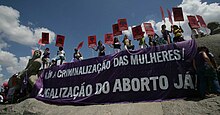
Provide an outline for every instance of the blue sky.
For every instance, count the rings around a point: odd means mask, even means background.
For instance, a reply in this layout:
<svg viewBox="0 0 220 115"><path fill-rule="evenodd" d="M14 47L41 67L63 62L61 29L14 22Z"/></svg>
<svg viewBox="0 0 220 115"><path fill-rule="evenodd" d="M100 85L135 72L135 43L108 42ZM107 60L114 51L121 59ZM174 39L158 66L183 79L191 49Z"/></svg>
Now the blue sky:
<svg viewBox="0 0 220 115"><path fill-rule="evenodd" d="M103 40L106 33L112 32L112 24L116 23L117 19L122 18L126 18L129 25L138 25L142 23L151 19L158 21L162 20L159 8L160 5L167 4L163 9L167 8L171 9L173 5L174 7L182 1L179 0L167 0L170 1L166 3L165 0L157 0L157 2L154 0L149 1L149 0L131 0L78 0L80 1L65 0L65 2L61 0L50 1L40 0L38 2L34 2L31 0L24 0L15 2L11 0L5 0L1 5L9 6L19 11L20 13L20 24L32 27L33 28L41 27L45 27L52 31L56 34L60 34L66 37L64 49L65 49L67 56L67 61L71 59L74 46L75 48L80 41L85 41L84 47L81 50L85 58L89 57L93 53L87 53L87 51L93 51L87 47L87 37L90 35L96 35L98 40ZM18 49L23 50L29 49L27 47L22 48L22 46L16 47L16 42L15 44L11 43L13 44L10 48L11 52L17 52ZM51 53L56 52L57 47L53 47L54 43L48 46L52 49ZM20 56L29 55L31 52L21 52L16 55ZM34 25L27 25L31 22Z"/></svg>
<svg viewBox="0 0 220 115"><path fill-rule="evenodd" d="M97 52L94 52L92 49L88 48L87 41L88 36L93 35L97 35L97 40L102 40L104 43L104 34L112 32L112 24L116 23L119 18L126 18L129 26L139 25L145 22L151 22L157 33L162 21L159 7L162 6L167 17L166 9L171 9L176 6L181 6L186 9L184 14L197 14L202 15L206 22L215 21L220 22L220 12L219 0L147 0L64 0L17 0L0 0L0 52L2 57L0 59L0 82L6 79L14 73L23 69L31 55L31 49L34 49L38 47L37 42L41 35L41 32L50 32L52 43L41 48L49 47L51 51L51 58L55 57L58 48L55 45L55 35L58 34L63 35L66 37L64 45L64 49L66 53L68 63L72 59L73 49L77 46L79 42L84 41L83 48L80 50L85 59L92 57L97 56ZM107 49L106 53L108 54L114 52L106 45ZM137 41L133 41L137 50L138 46ZM182 21L183 27L187 28L184 22ZM133 39L130 33L129 39ZM217 9L212 9L214 5ZM120 41L122 41L122 36L120 36ZM193 5L199 7L196 9Z"/></svg>

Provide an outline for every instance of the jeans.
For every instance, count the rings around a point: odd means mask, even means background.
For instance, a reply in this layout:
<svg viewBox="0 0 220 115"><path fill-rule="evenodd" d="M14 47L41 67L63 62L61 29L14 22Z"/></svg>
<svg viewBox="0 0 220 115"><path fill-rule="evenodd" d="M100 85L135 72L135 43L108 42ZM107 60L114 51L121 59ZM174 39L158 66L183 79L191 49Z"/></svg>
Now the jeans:
<svg viewBox="0 0 220 115"><path fill-rule="evenodd" d="M198 78L198 85L200 96L203 97L205 96L206 91L208 91L208 83L211 83L209 84L211 88L211 92L216 93L218 93L219 95L220 91L220 87L217 74L215 70L208 66L206 66L202 68L198 68L197 72Z"/></svg>

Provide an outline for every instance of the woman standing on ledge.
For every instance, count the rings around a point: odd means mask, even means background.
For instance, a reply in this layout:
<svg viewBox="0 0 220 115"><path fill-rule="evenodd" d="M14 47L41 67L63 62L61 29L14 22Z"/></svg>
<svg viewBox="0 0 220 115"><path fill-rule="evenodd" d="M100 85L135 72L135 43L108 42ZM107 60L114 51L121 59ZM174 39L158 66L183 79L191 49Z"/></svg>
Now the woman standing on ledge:
<svg viewBox="0 0 220 115"><path fill-rule="evenodd" d="M105 46L106 45L102 44L102 41L98 41L98 45L96 49L92 48L96 51L100 50L99 51L98 56L105 56Z"/></svg>

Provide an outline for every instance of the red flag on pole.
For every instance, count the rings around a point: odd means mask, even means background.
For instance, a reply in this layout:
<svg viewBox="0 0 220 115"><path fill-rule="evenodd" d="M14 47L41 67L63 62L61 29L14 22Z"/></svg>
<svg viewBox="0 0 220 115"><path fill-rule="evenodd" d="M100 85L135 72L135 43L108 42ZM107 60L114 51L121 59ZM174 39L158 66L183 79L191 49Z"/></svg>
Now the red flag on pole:
<svg viewBox="0 0 220 115"><path fill-rule="evenodd" d="M172 7L174 17L174 21L184 21L183 12L182 11L182 7L174 7L173 9Z"/></svg>
<svg viewBox="0 0 220 115"><path fill-rule="evenodd" d="M172 15L169 9L167 9L168 15L169 20L172 25L173 25Z"/></svg>
<svg viewBox="0 0 220 115"><path fill-rule="evenodd" d="M162 6L160 6L160 10L162 15L162 19L164 22L165 24L165 17L164 12Z"/></svg>
<svg viewBox="0 0 220 115"><path fill-rule="evenodd" d="M197 18L199 23L200 23L201 27L202 27L206 28L207 26L204 20L203 21L203 17L199 15L196 15Z"/></svg>
<svg viewBox="0 0 220 115"><path fill-rule="evenodd" d="M78 50L81 49L84 43L84 41L83 41L79 43L77 47Z"/></svg>
<svg viewBox="0 0 220 115"><path fill-rule="evenodd" d="M154 33L155 33L151 23L144 23L144 27L146 32L146 34L150 35L154 35Z"/></svg>
<svg viewBox="0 0 220 115"><path fill-rule="evenodd" d="M141 25L137 26L132 28L133 38L136 40L142 38L143 38L144 34L144 31L143 33L142 29Z"/></svg>
<svg viewBox="0 0 220 115"><path fill-rule="evenodd" d="M119 31L128 30L128 26L127 21L126 19L118 19L118 21Z"/></svg>
<svg viewBox="0 0 220 115"><path fill-rule="evenodd" d="M105 34L105 44L113 44L113 40L114 42L113 38L113 34L111 33L107 34Z"/></svg>
<svg viewBox="0 0 220 115"><path fill-rule="evenodd" d="M119 28L118 24L114 24L112 25L113 31L113 35L116 36L123 34L121 33L123 32L119 30Z"/></svg>
<svg viewBox="0 0 220 115"><path fill-rule="evenodd" d="M49 33L42 32L42 43L45 44L49 44Z"/></svg>
<svg viewBox="0 0 220 115"><path fill-rule="evenodd" d="M65 36L61 35L57 35L56 42L55 46L59 47L63 47L64 45Z"/></svg>
<svg viewBox="0 0 220 115"><path fill-rule="evenodd" d="M93 36L88 36L88 46L89 48L93 48L93 47L97 46L96 41L96 36L95 35Z"/></svg>
<svg viewBox="0 0 220 115"><path fill-rule="evenodd" d="M189 21L189 23L192 29L200 28L200 27L197 20L195 16L187 16L187 17Z"/></svg>
<svg viewBox="0 0 220 115"><path fill-rule="evenodd" d="M42 39L43 38L39 39L38 43L40 46L44 46L46 45L42 43Z"/></svg>

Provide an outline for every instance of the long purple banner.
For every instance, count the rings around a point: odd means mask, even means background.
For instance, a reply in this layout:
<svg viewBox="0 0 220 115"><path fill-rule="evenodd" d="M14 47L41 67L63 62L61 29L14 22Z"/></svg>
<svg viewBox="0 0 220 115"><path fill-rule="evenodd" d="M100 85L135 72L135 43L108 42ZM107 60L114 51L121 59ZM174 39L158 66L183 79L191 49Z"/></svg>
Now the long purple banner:
<svg viewBox="0 0 220 115"><path fill-rule="evenodd" d="M51 103L62 104L101 104L105 103L128 102L151 101L158 101L166 99L180 98L195 95L196 84L195 79L192 75L188 74L189 69L192 65L191 62L196 53L196 44L194 40L190 40L182 42L168 45L164 45L131 51L124 50L116 54L108 55L106 56L88 59L77 62L70 63L55 67L49 68L43 71L40 78L37 82L36 85L40 90L36 97L37 99Z"/></svg>

